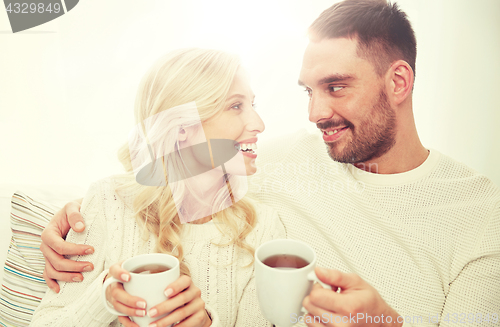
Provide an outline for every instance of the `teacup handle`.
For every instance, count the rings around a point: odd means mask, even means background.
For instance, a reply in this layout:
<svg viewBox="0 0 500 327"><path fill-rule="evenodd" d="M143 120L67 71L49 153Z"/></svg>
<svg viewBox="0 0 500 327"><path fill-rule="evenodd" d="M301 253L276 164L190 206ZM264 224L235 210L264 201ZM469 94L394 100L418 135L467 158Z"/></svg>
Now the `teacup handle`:
<svg viewBox="0 0 500 327"><path fill-rule="evenodd" d="M325 282L320 281L316 274L314 270L307 275L307 279L311 281L314 281L320 283L324 288L332 290L331 289L333 288L329 285L324 283ZM303 306L301 309L302 312L307 313L307 311Z"/></svg>
<svg viewBox="0 0 500 327"><path fill-rule="evenodd" d="M109 285L116 282L118 283L122 283L121 281L113 277L109 277L104 283L102 287L102 292L101 294L102 300L107 310L111 313L115 315L122 316L127 316L126 314L119 312L112 307L110 305L106 298L106 290Z"/></svg>
<svg viewBox="0 0 500 327"><path fill-rule="evenodd" d="M324 282L320 281L316 274L314 270L307 275L307 278L308 280L317 282L323 286L323 287L331 290L332 289L331 285L325 284Z"/></svg>

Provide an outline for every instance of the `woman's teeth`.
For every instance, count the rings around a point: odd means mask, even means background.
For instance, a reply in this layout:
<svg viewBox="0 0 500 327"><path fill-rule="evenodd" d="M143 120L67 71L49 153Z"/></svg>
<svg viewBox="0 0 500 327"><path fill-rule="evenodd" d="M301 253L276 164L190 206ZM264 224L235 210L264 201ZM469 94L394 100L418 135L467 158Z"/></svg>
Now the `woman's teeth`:
<svg viewBox="0 0 500 327"><path fill-rule="evenodd" d="M240 147L241 151L252 153L256 153L257 147L256 143L252 143L248 144L240 144Z"/></svg>

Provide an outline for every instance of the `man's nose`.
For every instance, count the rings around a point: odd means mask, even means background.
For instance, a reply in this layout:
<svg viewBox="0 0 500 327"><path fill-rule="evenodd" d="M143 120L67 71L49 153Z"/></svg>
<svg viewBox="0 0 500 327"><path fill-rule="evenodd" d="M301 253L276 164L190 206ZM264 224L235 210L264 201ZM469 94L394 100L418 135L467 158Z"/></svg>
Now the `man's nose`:
<svg viewBox="0 0 500 327"><path fill-rule="evenodd" d="M312 123L317 123L322 120L326 120L331 119L333 115L333 111L330 107L330 103L323 96L319 95L315 95L313 94L310 99L308 107L309 119Z"/></svg>

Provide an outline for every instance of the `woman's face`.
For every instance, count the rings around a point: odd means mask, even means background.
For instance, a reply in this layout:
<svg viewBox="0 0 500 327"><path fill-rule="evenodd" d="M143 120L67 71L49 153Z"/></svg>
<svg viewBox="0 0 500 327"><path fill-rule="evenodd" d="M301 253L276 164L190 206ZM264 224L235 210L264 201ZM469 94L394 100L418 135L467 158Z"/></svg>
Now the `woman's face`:
<svg viewBox="0 0 500 327"><path fill-rule="evenodd" d="M256 150L257 148L257 135L263 132L265 128L263 121L254 109L254 100L255 96L251 89L248 78L244 69L239 68L236 73L228 94L224 107L223 112L213 118L202 123L206 139L227 139L234 140L240 144L240 152L242 155L247 175L253 175L256 171L255 160L257 156ZM227 173L240 174L241 169L234 167L230 162L226 166ZM239 162L241 167L241 160L234 160ZM242 158L237 155L236 157Z"/></svg>

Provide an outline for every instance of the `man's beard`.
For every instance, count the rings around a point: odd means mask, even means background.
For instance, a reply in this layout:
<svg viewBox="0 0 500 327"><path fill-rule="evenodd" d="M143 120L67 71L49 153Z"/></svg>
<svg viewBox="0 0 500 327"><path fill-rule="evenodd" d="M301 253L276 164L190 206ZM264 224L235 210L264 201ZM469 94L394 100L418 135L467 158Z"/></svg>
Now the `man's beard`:
<svg viewBox="0 0 500 327"><path fill-rule="evenodd" d="M377 103L372 107L371 115L363 120L360 125L356 127L349 121L345 119L333 120L317 124L318 129L324 129L333 128L339 126L347 126L352 133L352 137L347 143L341 151L337 149L340 145L335 142L330 143L326 143L329 156L334 160L343 163L362 163L379 157L386 153L395 143L395 139L396 119L394 110L391 108L386 96L385 92L381 89Z"/></svg>

